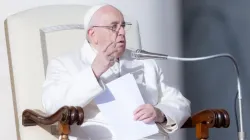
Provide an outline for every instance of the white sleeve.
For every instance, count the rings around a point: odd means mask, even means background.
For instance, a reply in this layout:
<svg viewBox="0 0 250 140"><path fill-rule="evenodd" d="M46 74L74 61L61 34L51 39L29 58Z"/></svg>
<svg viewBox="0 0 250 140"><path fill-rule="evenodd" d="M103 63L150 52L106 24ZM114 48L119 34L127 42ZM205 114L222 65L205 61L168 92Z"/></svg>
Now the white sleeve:
<svg viewBox="0 0 250 140"><path fill-rule="evenodd" d="M160 89L159 91L161 92L160 94L161 96L160 101L155 107L161 110L165 115L167 119L167 122L165 123L159 123L158 126L159 126L167 133L172 133L174 132L181 127L190 116L191 114L190 103L191 102L187 99L176 89L167 85L166 85L162 71L159 67L158 70L158 77L159 81L158 82Z"/></svg>
<svg viewBox="0 0 250 140"><path fill-rule="evenodd" d="M103 89L100 85L93 72L91 66L87 67L78 73L74 73L74 74L71 73L66 69L61 61L57 59L53 59L48 66L47 71L46 79L43 85L42 102L44 107L46 111L46 113L51 114L55 112L60 108L65 105L70 106L82 106L82 107L89 103L93 98L100 94L103 90Z"/></svg>

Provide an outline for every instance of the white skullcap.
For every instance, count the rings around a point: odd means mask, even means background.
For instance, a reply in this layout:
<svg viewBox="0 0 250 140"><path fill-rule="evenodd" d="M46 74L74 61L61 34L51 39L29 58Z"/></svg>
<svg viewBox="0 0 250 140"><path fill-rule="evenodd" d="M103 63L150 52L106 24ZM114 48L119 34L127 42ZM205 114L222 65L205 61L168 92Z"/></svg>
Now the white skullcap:
<svg viewBox="0 0 250 140"><path fill-rule="evenodd" d="M101 5L96 5L91 7L86 13L84 17L84 26L85 30L88 30L89 26L89 24L92 18L96 11L97 11L101 8L109 4L99 4Z"/></svg>

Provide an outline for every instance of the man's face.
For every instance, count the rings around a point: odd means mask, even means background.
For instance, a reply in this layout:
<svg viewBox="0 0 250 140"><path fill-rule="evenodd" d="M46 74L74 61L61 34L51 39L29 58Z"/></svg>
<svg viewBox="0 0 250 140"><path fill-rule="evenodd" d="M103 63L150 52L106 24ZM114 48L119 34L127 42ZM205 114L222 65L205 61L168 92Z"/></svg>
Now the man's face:
<svg viewBox="0 0 250 140"><path fill-rule="evenodd" d="M97 51L102 50L102 48L107 46L108 45L112 42L116 43L114 47L116 47L117 51L119 54L120 57L124 52L126 47L126 43L125 32L124 26L126 26L123 15L117 10L115 9L111 9L110 11L106 11L100 14L99 17L97 25L95 25L93 26L94 34L93 38L96 46Z"/></svg>

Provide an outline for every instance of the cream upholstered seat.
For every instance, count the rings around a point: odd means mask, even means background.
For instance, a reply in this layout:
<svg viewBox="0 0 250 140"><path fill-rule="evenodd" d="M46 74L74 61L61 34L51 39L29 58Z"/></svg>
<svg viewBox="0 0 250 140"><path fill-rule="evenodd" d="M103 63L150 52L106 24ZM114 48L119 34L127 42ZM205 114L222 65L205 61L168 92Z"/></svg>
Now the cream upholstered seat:
<svg viewBox="0 0 250 140"><path fill-rule="evenodd" d="M47 117L33 112L32 110L37 109L43 112L41 89L45 78L46 68L48 63L52 58L79 48L83 45L84 38L83 17L89 6L81 5L56 5L52 6L46 6L38 7L9 16L5 21L6 42L7 46L10 70L10 75L12 87L13 101L15 112L18 140L54 140L58 137L51 134L54 130L49 124L56 122L58 122L59 131L62 137L67 136L70 132L69 127L74 121L80 125L83 119L83 111L81 107L64 107L60 109L54 115ZM208 139L208 129L215 127L229 127L229 118L228 113L224 110L204 110L195 114L184 124L183 128L192 128L196 127L196 137L199 139ZM127 21L132 23L132 26L127 33L127 47L130 49L135 49L140 48L140 38L137 21L125 16Z"/></svg>
<svg viewBox="0 0 250 140"><path fill-rule="evenodd" d="M85 38L83 24L84 14L90 6L80 5L55 5L53 6L45 6L23 11L8 17L5 22L7 45L10 68L12 87L14 102L18 137L22 140L34 140L32 139L51 140L56 138L40 127L37 126L27 127L22 126L22 113L26 108L43 110L41 99L41 88L45 78L45 74L48 61L54 57L81 47ZM126 21L133 23L130 29L127 33L128 46L138 47L140 46L137 22L130 19Z"/></svg>

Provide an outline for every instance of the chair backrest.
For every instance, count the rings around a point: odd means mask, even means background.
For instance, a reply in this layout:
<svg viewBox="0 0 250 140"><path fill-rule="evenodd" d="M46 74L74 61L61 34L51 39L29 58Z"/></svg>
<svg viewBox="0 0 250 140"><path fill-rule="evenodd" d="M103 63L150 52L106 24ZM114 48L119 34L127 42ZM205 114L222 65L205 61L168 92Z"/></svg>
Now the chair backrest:
<svg viewBox="0 0 250 140"><path fill-rule="evenodd" d="M23 110L28 109L37 109L44 111L41 100L41 88L45 78L46 68L50 59L68 51L81 47L85 38L83 24L84 14L90 6L80 5L56 5L52 6L43 6L17 13L8 17L5 22L5 28L10 71L11 82L12 86L13 101L15 109L16 122L18 139L23 140L46 140L44 139L51 140L57 138L40 127L23 127L22 124L21 118ZM129 31L127 33L127 48L134 49L140 48L140 39L137 21L136 20L128 19L125 15L125 19L133 24Z"/></svg>

